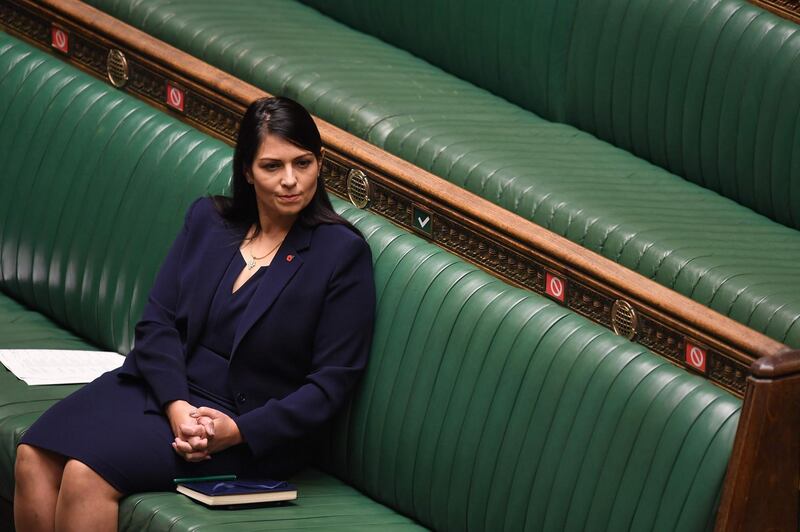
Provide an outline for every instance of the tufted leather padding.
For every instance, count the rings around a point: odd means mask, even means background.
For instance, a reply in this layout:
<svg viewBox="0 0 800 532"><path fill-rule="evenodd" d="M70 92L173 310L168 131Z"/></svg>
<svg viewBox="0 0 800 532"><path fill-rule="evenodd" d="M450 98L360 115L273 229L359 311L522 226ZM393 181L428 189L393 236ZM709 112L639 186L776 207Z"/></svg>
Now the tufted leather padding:
<svg viewBox="0 0 800 532"><path fill-rule="evenodd" d="M291 480L299 487L299 499L296 504L262 509L208 510L184 497L162 492L136 494L123 499L120 509L119 530L132 532L183 531L191 532L211 530L217 532L315 530L342 532L373 532L418 531L426 529L408 518L366 497L353 487L315 469L308 469Z"/></svg>
<svg viewBox="0 0 800 532"><path fill-rule="evenodd" d="M799 27L743 0L684 0L665 2L656 0L582 1L575 22L567 72L567 121L704 187L720 193L787 226L800 229L800 100L800 35Z"/></svg>
<svg viewBox="0 0 800 532"><path fill-rule="evenodd" d="M797 26L743 0L683 0L667 2L656 0L550 0L485 2L481 1L302 0L354 28L376 36L550 120L566 122L791 227L800 229L800 148L796 140L800 132L800 98L800 33Z"/></svg>
<svg viewBox="0 0 800 532"><path fill-rule="evenodd" d="M373 253L379 313L369 368L351 405L340 415L330 437L324 465L363 493L437 530L503 530L661 529L704 530L710 526L738 421L741 402L715 386L543 298L508 285L381 218L334 199L335 207L365 234ZM3 174L2 217L3 289L58 318L103 346L121 345L138 312L129 303L149 290L150 277L166 251L148 240L170 241L192 196L222 189L232 150L47 55L0 33L0 133L11 123L18 134L0 137L0 149L13 172ZM263 511L213 512L171 493L133 495L124 501L119 518L125 530L149 530L337 528L341 530L411 528L415 525L327 475L312 470L296 479L306 498L291 506ZM0 394L0 445L4 445L3 486L10 486L10 466L15 439L47 404L46 388ZM7 298L0 300L0 315L16 320L26 312ZM77 339L42 320L65 345L77 345ZM16 397L24 413L5 411ZM68 143L57 132L74 132ZM85 227L89 220L108 228ZM37 205L42 197L52 210ZM37 331L27 345L36 346ZM158 139L169 138L160 151ZM64 307L77 315L58 313Z"/></svg>
<svg viewBox="0 0 800 532"><path fill-rule="evenodd" d="M343 213L367 235L374 254L379 311L369 370L349 411L342 416L330 450L333 471L371 495L417 517L424 524L438 530L651 530L701 530L707 526L726 464L726 457L738 420L738 401L653 355L545 299L511 287L435 247L351 206Z"/></svg>
<svg viewBox="0 0 800 532"><path fill-rule="evenodd" d="M159 262L142 258L164 255L176 232L176 216L180 217L192 199L210 187L218 190L227 182L230 148L72 69L59 60L36 54L0 33L0 91L4 94L0 111L0 159L4 165L0 189L0 289L102 347L126 353L131 347L133 326L140 315Z"/></svg>
<svg viewBox="0 0 800 532"><path fill-rule="evenodd" d="M563 121L566 110L566 81L568 50L579 5L575 0L538 0L521 2L517 0L497 0L490 3L479 0L460 0L456 2L441 0L406 0L402 2L387 0L301 0L306 4L352 27L408 51L454 75L482 87L548 119Z"/></svg>
<svg viewBox="0 0 800 532"><path fill-rule="evenodd" d="M548 122L378 40L349 29L296 2L284 0L221 2L217 0L88 0L92 4L184 50L266 90L296 98L316 114L409 161L778 340L800 348L800 235L796 232L567 125ZM443 26L429 27L418 2L326 2L325 9L337 13L359 6L371 23L378 24L379 15L395 15L379 22L391 32L395 21L411 21L431 34L462 38L445 20L450 11L433 9L432 21ZM524 56L529 53L538 73L548 65L545 85L552 86L565 57L545 46L549 59L539 58L541 35L532 30L530 46L522 41L525 54L500 54L503 66L525 70ZM525 21L530 9L542 14L542 23L568 15L570 2L556 4L540 1L514 4ZM456 43L435 53L454 55L459 65L469 63ZM534 78L520 73L521 83L532 90L544 90ZM746 135L742 128L725 125L724 134ZM549 97L567 92L553 89L546 92ZM486 3L462 3L467 9ZM720 154L721 165L733 160ZM635 118L647 120L647 113L639 112ZM491 56L478 62L485 67ZM497 22L494 14L485 23Z"/></svg>

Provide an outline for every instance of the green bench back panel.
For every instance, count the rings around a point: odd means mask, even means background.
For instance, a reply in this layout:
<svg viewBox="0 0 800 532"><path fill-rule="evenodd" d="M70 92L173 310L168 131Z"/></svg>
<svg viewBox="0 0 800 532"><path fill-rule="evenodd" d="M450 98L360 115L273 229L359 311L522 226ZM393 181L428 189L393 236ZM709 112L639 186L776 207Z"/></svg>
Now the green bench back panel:
<svg viewBox="0 0 800 532"><path fill-rule="evenodd" d="M342 478L437 530L704 530L710 523L738 421L739 401L637 346L539 296L509 286L444 251L351 206L345 213L368 236L375 259L379 309L370 367L354 402L338 423L330 448L330 468Z"/></svg>
<svg viewBox="0 0 800 532"><path fill-rule="evenodd" d="M454 75L480 86L544 117L563 121L566 115L566 84L568 49L579 5L575 0L534 0L530 1L500 0L489 2L481 0L406 0L399 2L388 0L301 0L306 4L355 28L408 51Z"/></svg>
<svg viewBox="0 0 800 532"><path fill-rule="evenodd" d="M800 228L800 34L797 26L743 0L684 0L669 2L654 0L594 0L582 2L575 23L567 77L568 106L567 121L699 184L790 227Z"/></svg>
<svg viewBox="0 0 800 532"><path fill-rule="evenodd" d="M227 183L230 148L73 69L61 61L30 49L0 32L0 160L3 164L0 196L0 289L100 346L126 353L130 349L133 331L160 262L176 233L189 202L209 189L219 190Z"/></svg>
<svg viewBox="0 0 800 532"><path fill-rule="evenodd" d="M796 25L741 0L576 0L486 1L301 0L348 25L387 41L548 119L567 122L786 225L800 229L800 75L800 33Z"/></svg>
<svg viewBox="0 0 800 532"><path fill-rule="evenodd" d="M355 399L337 421L327 445L326 466L369 495L439 530L563 530L641 528L700 530L709 528L737 426L741 402L727 393L545 299L510 286L382 219L335 199L336 208L357 225L369 240L375 264L378 314L371 362ZM152 278L193 196L224 188L232 149L0 32L0 160L5 161L0 193L2 290L47 313L98 344L124 350Z"/></svg>

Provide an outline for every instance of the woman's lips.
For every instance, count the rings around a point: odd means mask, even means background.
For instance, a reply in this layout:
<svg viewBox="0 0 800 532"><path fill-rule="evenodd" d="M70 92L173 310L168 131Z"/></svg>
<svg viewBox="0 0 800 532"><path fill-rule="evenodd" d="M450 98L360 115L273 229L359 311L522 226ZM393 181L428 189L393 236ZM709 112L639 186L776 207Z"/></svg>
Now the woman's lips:
<svg viewBox="0 0 800 532"><path fill-rule="evenodd" d="M301 194L295 194L291 195L278 195L279 200L285 202L294 202L300 199L301 198Z"/></svg>

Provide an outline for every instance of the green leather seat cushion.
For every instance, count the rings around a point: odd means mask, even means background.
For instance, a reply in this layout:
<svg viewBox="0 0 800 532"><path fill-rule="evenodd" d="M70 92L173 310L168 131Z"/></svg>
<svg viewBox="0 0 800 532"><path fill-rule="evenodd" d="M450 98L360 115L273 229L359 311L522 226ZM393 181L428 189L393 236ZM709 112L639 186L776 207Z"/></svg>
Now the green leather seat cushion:
<svg viewBox="0 0 800 532"><path fill-rule="evenodd" d="M290 0L138 0L88 0L93 5L267 91L295 98L317 115L389 151L716 310L792 346L800 347L800 233L702 188L569 125L550 122L370 36L354 31L306 6Z"/></svg>
<svg viewBox="0 0 800 532"><path fill-rule="evenodd" d="M365 496L352 487L335 478L316 469L308 469L291 480L298 488L300 497L296 502L286 506L273 507L266 509L250 509L231 511L205 508L180 495L172 493L158 492L132 495L124 499L120 507L119 530L132 532L209 530L213 531L268 530L273 531L313 529L339 531L389 531L426 530L412 520Z"/></svg>
<svg viewBox="0 0 800 532"><path fill-rule="evenodd" d="M290 507L249 512L212 512L175 494L134 495L123 502L122 526L139 530L251 529L409 527L415 525L382 505L438 530L490 529L582 530L588 522L600 529L707 529L711 524L739 418L741 400L546 299L515 288L377 216L335 199L333 206L362 231L372 248L378 309L370 365L352 401L335 422L318 465L338 479L312 471L297 479L307 498ZM231 148L27 45L0 33L0 158L5 164L0 190L0 289L102 348L126 352L153 277L193 197L225 189L232 156ZM26 389L9 384L8 415L0 418L0 444L6 457L0 485L12 486L10 467L16 438L62 390ZM68 346L87 345L43 319L30 317ZM46 347L39 330L16 337L14 346ZM3 301L2 314L9 323L28 315L20 305Z"/></svg>

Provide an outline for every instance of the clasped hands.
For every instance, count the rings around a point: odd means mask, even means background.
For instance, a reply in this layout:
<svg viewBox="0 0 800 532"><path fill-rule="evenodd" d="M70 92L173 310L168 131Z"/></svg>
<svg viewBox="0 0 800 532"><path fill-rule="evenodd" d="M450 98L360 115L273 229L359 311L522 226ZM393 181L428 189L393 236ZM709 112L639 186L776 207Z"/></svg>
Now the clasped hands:
<svg viewBox="0 0 800 532"><path fill-rule="evenodd" d="M178 400L170 403L166 406L166 413L175 436L172 446L176 453L189 462L196 462L211 459L212 454L242 442L242 437L236 424L227 414L208 407L195 407L186 401Z"/></svg>

